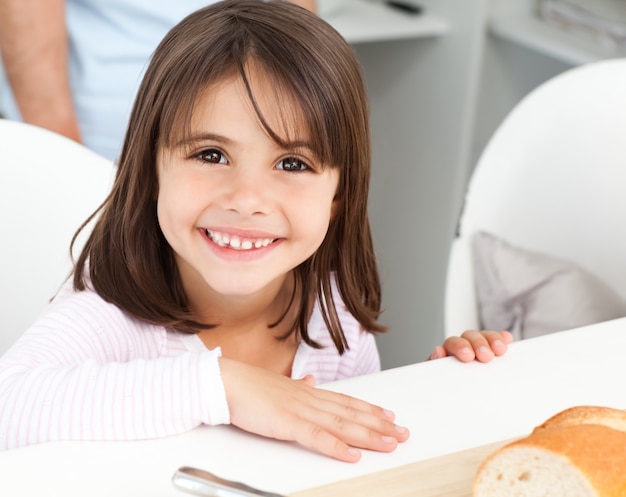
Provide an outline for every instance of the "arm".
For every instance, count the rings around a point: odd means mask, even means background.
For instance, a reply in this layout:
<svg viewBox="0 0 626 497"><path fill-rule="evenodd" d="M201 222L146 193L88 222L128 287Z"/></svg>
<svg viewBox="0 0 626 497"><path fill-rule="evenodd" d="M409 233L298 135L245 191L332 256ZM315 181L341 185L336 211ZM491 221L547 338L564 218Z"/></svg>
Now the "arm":
<svg viewBox="0 0 626 497"><path fill-rule="evenodd" d="M138 359L122 362L102 354L80 360L74 359L91 346L88 342L60 341L57 348L40 349L39 354L34 350L41 347L29 340L22 348L32 350L11 351L11 355L0 363L0 450L56 440L135 440L165 437L186 432L201 424L229 423L229 414L219 370L218 353L184 354L174 358ZM45 337L40 343L46 345ZM57 342L58 335L51 340Z"/></svg>
<svg viewBox="0 0 626 497"><path fill-rule="evenodd" d="M203 423L212 424L229 423L229 412L219 370L219 351L179 354L168 354L166 329L132 320L115 306L105 302L92 292L86 291L59 297L48 312L33 325L0 360L0 449L16 447L52 440L128 440L163 437L185 432Z"/></svg>
<svg viewBox="0 0 626 497"><path fill-rule="evenodd" d="M496 356L503 355L507 350L507 345L513 342L513 335L507 331L483 331L467 330L459 337L450 337L444 341L443 346L437 346L429 358L430 359L436 359L448 356L454 356L463 362L469 362L475 359L481 362L488 362Z"/></svg>
<svg viewBox="0 0 626 497"><path fill-rule="evenodd" d="M201 424L231 423L245 430L268 437L295 441L329 456L351 462L360 459L359 447L387 452L409 437L408 430L395 426L393 414L379 407L341 394L314 388L314 380L311 376L299 381L239 362L219 357L218 351L195 353L183 352L173 357L163 357L166 340L163 329L129 319L113 305L104 303L94 294L83 292L60 304L35 324L0 361L0 448L17 447L50 440L128 440L163 437L187 431Z"/></svg>
<svg viewBox="0 0 626 497"><path fill-rule="evenodd" d="M94 358L77 365L58 365L58 361L68 362L63 354L45 353L49 360L35 364L30 360L0 362L0 441L0 450L55 440L133 440L164 437L186 432L201 424L217 424L229 422L247 431L273 438L293 441L332 457L349 462L360 460L359 448L390 452L409 436L408 430L395 426L393 413L363 401L337 393L314 388L315 381L311 376L299 381L233 360L221 359L219 368L216 353L196 354L184 353L177 357L123 362L98 363ZM65 343L58 348L70 351L87 344ZM220 407L227 398L228 407Z"/></svg>
<svg viewBox="0 0 626 497"><path fill-rule="evenodd" d="M316 4L316 0L291 0L293 4L294 3L309 10L314 13L317 12Z"/></svg>
<svg viewBox="0 0 626 497"><path fill-rule="evenodd" d="M80 133L73 105L68 70L68 41L66 29L64 0L0 0L0 49L6 73L19 109L24 121L39 126L44 127L80 142Z"/></svg>

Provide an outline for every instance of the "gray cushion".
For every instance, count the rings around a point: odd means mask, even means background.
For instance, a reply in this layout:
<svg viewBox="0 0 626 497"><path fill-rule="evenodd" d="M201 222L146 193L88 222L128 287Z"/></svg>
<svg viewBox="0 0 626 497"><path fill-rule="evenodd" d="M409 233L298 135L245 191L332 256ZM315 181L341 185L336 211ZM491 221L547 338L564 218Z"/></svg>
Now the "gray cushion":
<svg viewBox="0 0 626 497"><path fill-rule="evenodd" d="M516 247L499 238L487 233L476 233L472 239L472 248L479 313L483 329L496 330L509 330L519 339L532 337L626 316L626 304L614 290L594 275L573 263L541 253Z"/></svg>

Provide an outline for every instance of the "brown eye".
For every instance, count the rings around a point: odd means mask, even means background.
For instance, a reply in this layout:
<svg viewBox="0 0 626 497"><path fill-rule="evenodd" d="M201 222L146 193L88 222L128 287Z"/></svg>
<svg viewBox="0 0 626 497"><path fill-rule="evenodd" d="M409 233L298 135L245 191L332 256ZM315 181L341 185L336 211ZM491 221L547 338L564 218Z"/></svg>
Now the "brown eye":
<svg viewBox="0 0 626 497"><path fill-rule="evenodd" d="M223 164L228 163L224 155L221 151L217 149L212 148L210 149L206 149L202 151L197 154L197 158L204 162Z"/></svg>
<svg viewBox="0 0 626 497"><path fill-rule="evenodd" d="M276 166L277 169L292 172L299 172L309 170L311 169L306 163L296 157L287 157L279 162Z"/></svg>

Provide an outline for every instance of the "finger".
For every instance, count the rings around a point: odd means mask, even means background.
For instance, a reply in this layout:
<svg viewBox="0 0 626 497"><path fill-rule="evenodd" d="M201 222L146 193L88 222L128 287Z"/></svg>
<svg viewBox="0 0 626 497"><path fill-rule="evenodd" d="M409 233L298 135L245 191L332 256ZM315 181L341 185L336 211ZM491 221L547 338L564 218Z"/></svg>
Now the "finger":
<svg viewBox="0 0 626 497"><path fill-rule="evenodd" d="M459 337L451 337L446 339L443 345L447 355L454 356L462 362L469 362L474 360L476 356L475 351L472 347L470 342L467 339Z"/></svg>
<svg viewBox="0 0 626 497"><path fill-rule="evenodd" d="M495 331L482 331L478 332L474 331L468 331L468 336L472 339L476 337L476 333L486 340L486 341L491 353L483 351L477 351L477 357L482 355L483 359L490 360L495 356L501 356L508 350L507 343L513 342L513 335L506 331L499 332ZM480 347L484 346L484 342L479 339L476 340Z"/></svg>
<svg viewBox="0 0 626 497"><path fill-rule="evenodd" d="M333 435L353 446L383 451L393 450L398 442L404 442L409 436L409 430L393 423L395 416L391 411L382 410L382 417L378 407L347 396L342 396L338 403L335 399L326 401L319 401L311 414L319 424Z"/></svg>
<svg viewBox="0 0 626 497"><path fill-rule="evenodd" d="M315 421L311 425L312 432L305 434L305 438L300 442L306 445L310 443L313 448L327 454L328 450L332 457L347 458L343 444L354 448L371 450L381 452L390 452L396 449L399 442L398 438L405 439L408 435L408 429L397 427L391 423L389 427L372 429L367 426L367 422L363 423L363 419L356 421L350 418L350 414L346 417L335 415L329 412L316 413Z"/></svg>
<svg viewBox="0 0 626 497"><path fill-rule="evenodd" d="M316 399L309 404L308 418L317 422L332 434L340 438L350 445L369 448L376 450L393 450L380 444L381 437L392 437L398 442L402 442L409 438L409 430L395 424L395 416L393 412L362 400L340 393L324 390L314 389ZM365 439L369 440L365 446L361 441ZM388 439L383 441L385 445L389 443Z"/></svg>
<svg viewBox="0 0 626 497"><path fill-rule="evenodd" d="M316 383L316 381L315 376L311 374L308 374L299 380L300 381L306 384L311 387L315 387Z"/></svg>
<svg viewBox="0 0 626 497"><path fill-rule="evenodd" d="M360 460L361 456L361 451L356 448L351 446L328 432L315 423L302 423L302 426L294 426L294 431L290 438L303 446L327 456L346 462L356 462Z"/></svg>
<svg viewBox="0 0 626 497"><path fill-rule="evenodd" d="M372 414L356 410L350 408L346 408L338 414L334 413L331 419L332 424L328 428L333 435L340 437L350 445L377 450L381 450L385 451L392 450L398 442L405 442L409 437L409 430L405 427L398 425L391 420L383 419Z"/></svg>
<svg viewBox="0 0 626 497"><path fill-rule="evenodd" d="M431 354L428 358L427 360L431 360L443 358L447 356L447 354L445 348L441 346L436 346Z"/></svg>
<svg viewBox="0 0 626 497"><path fill-rule="evenodd" d="M496 356L501 356L507 351L508 347L507 345L513 341L513 335L507 331L503 331L499 332L482 332L485 337L489 343L491 348L493 352Z"/></svg>
<svg viewBox="0 0 626 497"><path fill-rule="evenodd" d="M323 389L313 389L311 391L316 398L316 405L323 406L322 409L332 412L339 415L344 414L348 410L352 410L359 412L367 413L381 419L392 422L395 420L395 414L389 410L368 402L345 394Z"/></svg>
<svg viewBox="0 0 626 497"><path fill-rule="evenodd" d="M481 362L488 362L492 360L495 355L487 338L488 336L497 335L497 332L488 332L490 331L481 332L474 330L467 330L460 337L468 341L474 352L476 359Z"/></svg>
<svg viewBox="0 0 626 497"><path fill-rule="evenodd" d="M294 411L280 425L280 429L270 434L275 438L295 441L306 447L342 461L352 462L359 461L360 455L359 448L384 452L394 451L400 441L404 441L410 436L407 428L397 426L393 423L394 413L340 393L306 388L308 399L298 396L298 409Z"/></svg>

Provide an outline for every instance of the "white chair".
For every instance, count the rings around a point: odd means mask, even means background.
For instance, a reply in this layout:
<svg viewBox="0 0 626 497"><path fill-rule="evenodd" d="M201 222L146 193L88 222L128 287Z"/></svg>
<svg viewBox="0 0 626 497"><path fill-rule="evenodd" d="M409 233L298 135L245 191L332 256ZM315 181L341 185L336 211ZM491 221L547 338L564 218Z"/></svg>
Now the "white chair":
<svg viewBox="0 0 626 497"><path fill-rule="evenodd" d="M110 189L114 175L114 165L85 147L53 132L19 122L0 119L0 229L3 235L0 248L0 356L39 315L67 276L71 268L69 245L74 232L101 203Z"/></svg>
<svg viewBox="0 0 626 497"><path fill-rule="evenodd" d="M457 335L464 330L480 328L470 242L472 233L486 231L503 238L512 244L572 261L607 283L622 299L626 299L626 59L613 59L590 64L569 70L542 84L522 100L503 121L487 145L469 182L459 226L459 233L451 248L445 294L445 336Z"/></svg>

